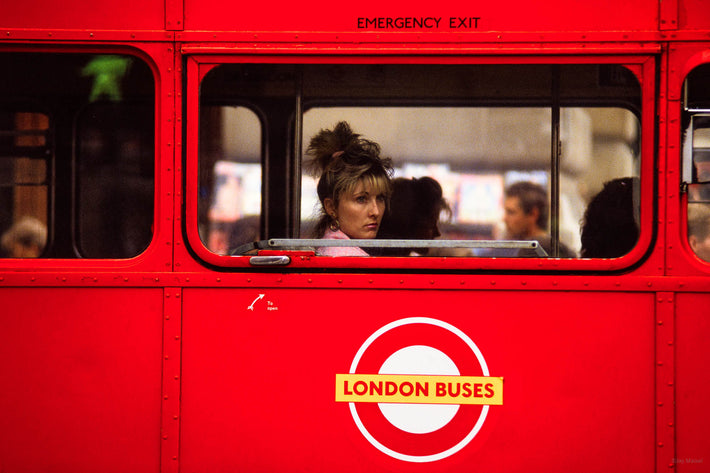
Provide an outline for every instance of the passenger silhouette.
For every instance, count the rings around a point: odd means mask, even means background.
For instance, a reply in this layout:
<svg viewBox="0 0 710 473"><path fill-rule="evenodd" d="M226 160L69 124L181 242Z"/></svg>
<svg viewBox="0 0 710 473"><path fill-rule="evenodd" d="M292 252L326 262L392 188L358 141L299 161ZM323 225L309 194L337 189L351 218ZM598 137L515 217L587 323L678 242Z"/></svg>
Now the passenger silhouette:
<svg viewBox="0 0 710 473"><path fill-rule="evenodd" d="M697 256L705 261L710 261L710 205L705 203L693 203L688 205L688 241L691 248Z"/></svg>
<svg viewBox="0 0 710 473"><path fill-rule="evenodd" d="M435 179L427 177L409 179L405 178L397 178L392 181L392 192L389 208L382 221L377 238L382 239L413 239L430 240L441 236L438 225L441 213L445 212L451 214L450 206L444 198L441 186ZM406 256L414 252L420 255L426 255L430 252L428 248L380 248L377 253L383 256Z"/></svg>
<svg viewBox="0 0 710 473"><path fill-rule="evenodd" d="M639 229L634 202L634 192L638 192L639 179L628 177L615 179L605 183L603 189L591 200L584 214L581 232L581 257L586 258L615 258L627 254L636 244L639 234Z"/></svg>

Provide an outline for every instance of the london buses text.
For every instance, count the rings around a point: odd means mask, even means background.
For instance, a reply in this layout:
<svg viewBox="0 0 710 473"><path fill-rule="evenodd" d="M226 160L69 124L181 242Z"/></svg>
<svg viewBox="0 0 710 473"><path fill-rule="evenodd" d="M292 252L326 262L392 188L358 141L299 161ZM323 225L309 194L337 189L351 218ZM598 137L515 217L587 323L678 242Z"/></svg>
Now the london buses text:
<svg viewBox="0 0 710 473"><path fill-rule="evenodd" d="M492 383L480 384L482 383L456 382L450 382L446 383L442 382L431 383L427 382L407 382L397 383L393 381L371 381L368 383L364 381L356 381L353 385L351 391L348 385L348 381L344 381L344 390L346 395L390 396L401 395L401 396L430 397L430 386L434 384L434 392L437 397L492 398L495 394Z"/></svg>
<svg viewBox="0 0 710 473"><path fill-rule="evenodd" d="M345 402L425 403L430 404L491 404L502 405L503 387L502 378L497 377L469 376L415 375L378 375L356 374L337 374L336 379L336 401Z"/></svg>

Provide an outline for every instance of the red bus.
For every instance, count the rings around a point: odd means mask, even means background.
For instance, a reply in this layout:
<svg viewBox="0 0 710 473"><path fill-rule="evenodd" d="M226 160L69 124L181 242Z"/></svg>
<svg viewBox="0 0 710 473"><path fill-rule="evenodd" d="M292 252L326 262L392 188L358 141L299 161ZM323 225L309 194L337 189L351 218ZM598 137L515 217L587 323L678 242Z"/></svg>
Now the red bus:
<svg viewBox="0 0 710 473"><path fill-rule="evenodd" d="M569 472L702 472L710 462L710 349L710 8L703 0L472 3L455 1L431 4L366 2L348 6L327 3L264 5L208 0L53 2L32 0L0 4L0 380L0 472L219 472L228 471ZM323 240L312 236L320 208L317 180L305 172L311 137L343 120L392 159L394 178L437 181L449 211L441 213L437 236ZM510 191L520 181L544 191L531 211ZM368 256L325 256L317 250L330 245L360 247ZM541 235L531 238L513 231L514 221L532 216ZM616 247L610 254L592 247Z"/></svg>

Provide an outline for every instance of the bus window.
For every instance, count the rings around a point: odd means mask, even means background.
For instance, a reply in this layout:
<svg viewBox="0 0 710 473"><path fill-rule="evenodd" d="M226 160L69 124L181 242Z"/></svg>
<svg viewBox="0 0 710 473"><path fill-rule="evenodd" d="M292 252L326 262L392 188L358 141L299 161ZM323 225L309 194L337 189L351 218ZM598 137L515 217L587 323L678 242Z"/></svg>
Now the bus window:
<svg viewBox="0 0 710 473"><path fill-rule="evenodd" d="M450 210L443 215L439 227L442 240L499 240L524 238L528 235L510 234L505 215L506 190L513 192L515 182L529 182L541 189L547 216L540 222L540 228L548 235L552 227L550 218L553 201L550 190L552 183L550 167L551 113L550 108L472 107L443 108L340 107L309 109L304 116L304 136L310 136L340 119L347 121L355 129L381 145L395 161L395 178L434 178L441 186ZM628 109L617 107L563 107L561 111L561 144L563 151L560 161L557 217L559 240L557 254L562 257L582 256L581 222L590 203L608 183L621 179L631 179L637 185L639 172L638 145L640 124L636 115ZM316 190L317 180L304 173L301 188L301 236L309 236L320 211ZM427 255L519 256L519 250L484 249L473 251L430 250ZM637 195L640 189L636 185L629 194L625 211L631 226L638 226L639 201ZM631 228L627 243L620 250L603 252L604 257L620 257L632 250L639 232ZM541 244L549 256L554 252L549 241L541 238ZM587 248L588 257L603 256ZM611 241L620 242L618 233Z"/></svg>
<svg viewBox="0 0 710 473"><path fill-rule="evenodd" d="M200 157L199 180L200 194L198 204L200 238L207 249L218 255L229 255L236 247L260 240L262 190L261 185L262 180L261 173L262 165L261 124L256 114L248 108L241 106L213 106L202 106L200 113Z"/></svg>
<svg viewBox="0 0 710 473"><path fill-rule="evenodd" d="M0 208L0 222L7 222L0 241L3 257L40 257L45 250L47 241L48 171L50 165L49 130L49 116L43 113L11 110L2 110L0 117L2 124L2 157L0 161L0 198L4 203Z"/></svg>
<svg viewBox="0 0 710 473"><path fill-rule="evenodd" d="M426 243L426 256L607 258L623 256L633 249L639 236L639 206L641 85L633 73L622 65L477 64L463 65L417 64L234 64L212 67L200 84L199 176L198 221L201 244L216 254L235 254L235 244L222 244L230 231L221 231L223 221L238 221L253 214L241 208L245 182L260 182L263 187L253 191L261 196L259 220L258 239L294 240L284 244L290 248L314 237L313 227L322 209L316 193L317 178L305 173L309 140L322 129L332 129L338 121L346 121L356 133L381 145L382 154L393 159L395 179L433 178L441 188L445 201L436 239ZM628 200L623 201L623 215L628 218L630 231L624 246L600 252L584 247L580 221L596 232L595 239L617 240L618 231L586 210L592 201L604 206L602 196L623 180ZM542 200L534 226L518 226L510 216L519 206L527 216L528 201L514 193L521 181L534 188ZM406 247L415 236L403 235L366 243L371 255L388 255L385 247ZM250 164L254 166L253 178L243 178ZM236 125L228 125L227 113L233 113ZM228 144L229 139L241 145L240 149Z"/></svg>
<svg viewBox="0 0 710 473"><path fill-rule="evenodd" d="M690 72L684 83L684 105L682 118L684 130L683 145L683 186L688 195L688 244L699 258L705 261L710 261L710 95L708 91L710 87L710 63L698 67Z"/></svg>
<svg viewBox="0 0 710 473"><path fill-rule="evenodd" d="M152 237L154 194L154 80L149 67L135 57L114 55L28 53L0 53L0 59L6 72L0 79L0 230L3 234L3 257L82 258L127 258L136 256L147 247ZM20 253L15 242L20 235L27 241L30 234L42 245Z"/></svg>

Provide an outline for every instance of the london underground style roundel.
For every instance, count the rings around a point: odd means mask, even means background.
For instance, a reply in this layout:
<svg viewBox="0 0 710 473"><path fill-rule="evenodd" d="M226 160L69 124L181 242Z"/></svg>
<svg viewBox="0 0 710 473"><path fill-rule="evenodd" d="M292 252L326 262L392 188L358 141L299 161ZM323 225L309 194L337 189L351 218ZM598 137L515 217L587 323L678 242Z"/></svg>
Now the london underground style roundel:
<svg viewBox="0 0 710 473"><path fill-rule="evenodd" d="M365 341L356 354L348 374L336 374L336 402L348 402L352 416L359 430L372 445L385 454L403 461L416 462L431 462L451 456L462 449L477 435L484 423L490 406L503 404L503 378L490 376L484 357L471 338L454 326L433 318L413 317L395 321L380 328Z"/></svg>

